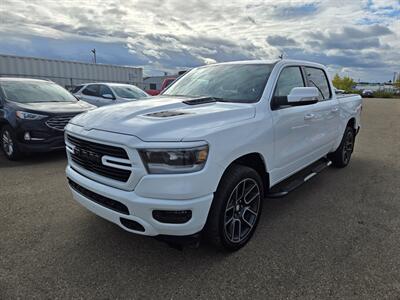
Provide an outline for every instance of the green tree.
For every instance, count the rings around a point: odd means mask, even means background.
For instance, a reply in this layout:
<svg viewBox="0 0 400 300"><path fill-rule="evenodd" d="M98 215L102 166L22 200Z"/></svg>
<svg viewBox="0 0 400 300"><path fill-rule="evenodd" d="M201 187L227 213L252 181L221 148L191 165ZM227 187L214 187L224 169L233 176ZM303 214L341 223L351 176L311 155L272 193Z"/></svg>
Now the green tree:
<svg viewBox="0 0 400 300"><path fill-rule="evenodd" d="M342 79L339 75L340 74L336 74L333 79L332 81L334 86L338 89L341 89L346 91L347 92L351 92L356 84L356 83L353 79L348 76L344 76Z"/></svg>
<svg viewBox="0 0 400 300"><path fill-rule="evenodd" d="M398 79L395 83L394 81L394 85L395 87L400 89L400 79Z"/></svg>

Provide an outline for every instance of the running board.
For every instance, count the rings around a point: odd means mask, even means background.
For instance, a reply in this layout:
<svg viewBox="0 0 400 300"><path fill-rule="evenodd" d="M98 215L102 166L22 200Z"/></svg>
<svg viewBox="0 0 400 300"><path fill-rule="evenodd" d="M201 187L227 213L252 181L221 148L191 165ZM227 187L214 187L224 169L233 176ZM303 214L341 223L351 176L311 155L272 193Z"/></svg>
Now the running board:
<svg viewBox="0 0 400 300"><path fill-rule="evenodd" d="M266 195L267 198L277 198L284 197L292 191L296 189L316 175L332 164L332 162L326 158L322 158L299 172L286 179L270 189L270 190Z"/></svg>

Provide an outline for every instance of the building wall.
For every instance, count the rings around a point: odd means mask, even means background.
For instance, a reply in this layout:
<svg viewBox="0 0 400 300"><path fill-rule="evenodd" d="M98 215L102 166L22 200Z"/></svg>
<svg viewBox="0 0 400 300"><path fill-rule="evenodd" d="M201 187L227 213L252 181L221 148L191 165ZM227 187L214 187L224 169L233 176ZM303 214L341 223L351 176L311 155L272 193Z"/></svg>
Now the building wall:
<svg viewBox="0 0 400 300"><path fill-rule="evenodd" d="M136 85L143 89L143 68L101 64L94 64L70 61L44 59L40 58L5 55L0 55L0 76L5 77L26 77L48 79L53 81L67 88L80 84L90 82L105 82L128 83Z"/></svg>

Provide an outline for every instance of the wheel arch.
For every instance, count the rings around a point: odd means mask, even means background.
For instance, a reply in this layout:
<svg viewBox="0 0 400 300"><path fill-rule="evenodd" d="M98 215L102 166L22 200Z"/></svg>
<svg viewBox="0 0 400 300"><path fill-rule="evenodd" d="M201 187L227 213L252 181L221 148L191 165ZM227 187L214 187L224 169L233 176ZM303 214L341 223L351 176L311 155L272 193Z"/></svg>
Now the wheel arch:
<svg viewBox="0 0 400 300"><path fill-rule="evenodd" d="M270 182L269 175L266 162L262 154L257 152L253 152L251 153L245 154L235 159L228 165L223 174L221 178L225 175L231 166L236 165L240 165L249 167L255 170L260 176L263 182L263 183L265 190L269 190Z"/></svg>
<svg viewBox="0 0 400 300"><path fill-rule="evenodd" d="M347 126L345 127L350 127L356 130L357 128L356 129L357 124L356 126L356 121L355 117L352 117L352 119L351 117L347 123Z"/></svg>
<svg viewBox="0 0 400 300"><path fill-rule="evenodd" d="M0 119L0 130L3 126L7 126L5 125L11 126L11 124L5 119Z"/></svg>

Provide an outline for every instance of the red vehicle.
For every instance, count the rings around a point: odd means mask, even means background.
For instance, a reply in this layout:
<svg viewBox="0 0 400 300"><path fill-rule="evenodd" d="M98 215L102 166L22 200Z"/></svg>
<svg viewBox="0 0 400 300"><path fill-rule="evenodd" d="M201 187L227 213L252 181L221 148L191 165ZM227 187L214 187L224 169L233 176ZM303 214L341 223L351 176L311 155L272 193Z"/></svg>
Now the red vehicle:
<svg viewBox="0 0 400 300"><path fill-rule="evenodd" d="M171 77L164 79L160 90L153 90L155 89L146 90L146 92L152 96L154 96L158 95L165 89L174 81L176 80L176 77Z"/></svg>

